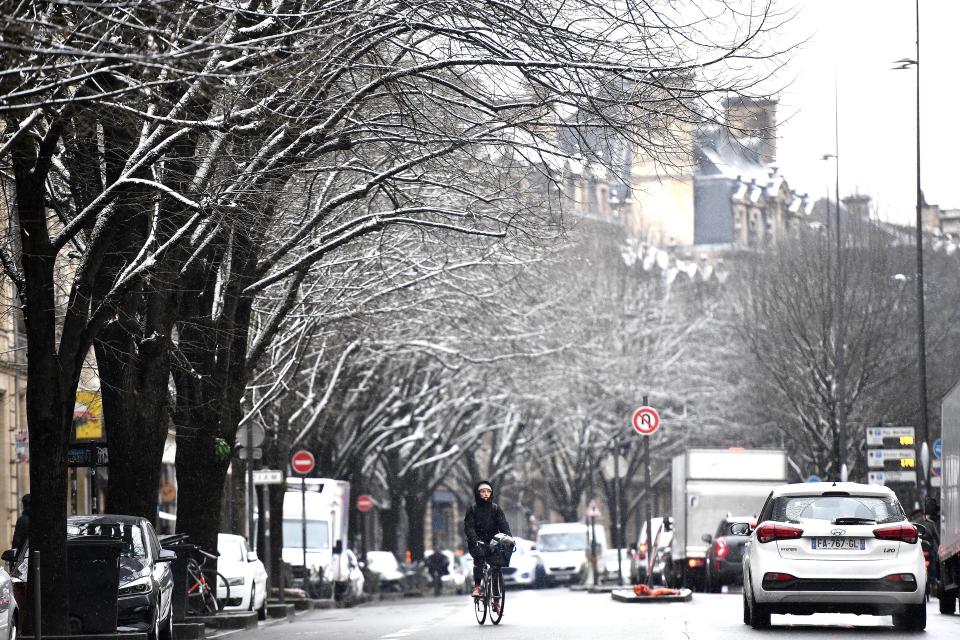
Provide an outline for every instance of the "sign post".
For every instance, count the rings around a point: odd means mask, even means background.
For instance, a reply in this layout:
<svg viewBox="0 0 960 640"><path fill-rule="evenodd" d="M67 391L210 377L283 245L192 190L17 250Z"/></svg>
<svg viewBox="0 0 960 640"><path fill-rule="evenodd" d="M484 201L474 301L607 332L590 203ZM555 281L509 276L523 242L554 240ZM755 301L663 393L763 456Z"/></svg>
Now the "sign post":
<svg viewBox="0 0 960 640"><path fill-rule="evenodd" d="M645 478L647 545L648 566L653 567L652 559L657 550L652 546L653 541L652 532L652 489L650 455L650 441L649 436L656 432L660 426L660 416L656 409L648 405L648 395L643 396L643 405L634 412L631 423L633 430L643 437L644 449L643 453L645 470ZM648 586L652 586L652 571L648 570L645 581Z"/></svg>
<svg viewBox="0 0 960 640"><path fill-rule="evenodd" d="M373 498L365 493L357 497L356 504L356 508L362 514L361 521L361 557L366 563L366 553L367 549L366 545L368 522L368 513L374 505Z"/></svg>
<svg viewBox="0 0 960 640"><path fill-rule="evenodd" d="M306 501L306 485L305 480L307 475L311 473L315 465L315 459L312 453L304 449L295 452L291 459L291 467L294 473L301 477L301 504L302 508L301 519L302 549L303 561L303 565L305 573L305 587L308 576L307 550Z"/></svg>

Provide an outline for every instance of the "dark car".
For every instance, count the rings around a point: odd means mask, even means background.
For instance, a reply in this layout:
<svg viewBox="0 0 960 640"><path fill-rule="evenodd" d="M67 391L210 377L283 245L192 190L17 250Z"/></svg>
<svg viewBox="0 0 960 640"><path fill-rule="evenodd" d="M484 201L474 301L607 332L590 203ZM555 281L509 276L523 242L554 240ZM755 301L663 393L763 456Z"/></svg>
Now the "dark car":
<svg viewBox="0 0 960 640"><path fill-rule="evenodd" d="M67 520L67 538L87 536L113 539L122 543L119 562L118 615L118 632L146 632L150 640L173 640L172 600L173 581L170 563L177 556L174 552L161 549L155 530L149 521L140 517L117 515L70 516ZM26 581L27 577L28 544L16 551L16 559L10 572L14 580Z"/></svg>
<svg viewBox="0 0 960 640"><path fill-rule="evenodd" d="M705 534L702 540L710 545L706 556L705 591L719 593L724 585L742 585L743 573L741 560L748 537L740 535L732 535L731 528L734 524L741 523L752 525L755 520L751 517L737 517L728 515L719 524L714 535Z"/></svg>

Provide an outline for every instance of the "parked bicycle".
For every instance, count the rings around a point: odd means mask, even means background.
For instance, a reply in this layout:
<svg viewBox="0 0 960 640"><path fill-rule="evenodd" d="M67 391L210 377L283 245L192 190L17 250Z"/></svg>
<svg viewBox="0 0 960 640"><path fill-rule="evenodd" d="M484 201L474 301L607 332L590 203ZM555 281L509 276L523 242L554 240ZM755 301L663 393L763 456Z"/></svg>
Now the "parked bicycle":
<svg viewBox="0 0 960 640"><path fill-rule="evenodd" d="M493 625L499 625L504 612L506 595L501 567L509 565L510 557L516 547L511 538L507 537L493 539L486 547L483 559L483 575L481 583L481 597L474 597L475 615L478 623L483 625L488 616Z"/></svg>
<svg viewBox="0 0 960 640"><path fill-rule="evenodd" d="M224 602L230 599L230 588L227 579L220 573L216 572L216 584L210 584L204 571L208 560L215 560L218 554L211 554L198 548L194 552L195 556L188 559L187 572L188 576L187 599L187 615L203 616L216 614L222 608L217 596L218 587L225 588Z"/></svg>

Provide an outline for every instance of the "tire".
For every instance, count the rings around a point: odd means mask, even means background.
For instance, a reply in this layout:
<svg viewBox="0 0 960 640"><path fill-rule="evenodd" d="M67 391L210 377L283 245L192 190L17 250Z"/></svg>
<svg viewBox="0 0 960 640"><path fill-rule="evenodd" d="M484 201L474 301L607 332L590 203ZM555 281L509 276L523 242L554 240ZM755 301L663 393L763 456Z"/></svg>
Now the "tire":
<svg viewBox="0 0 960 640"><path fill-rule="evenodd" d="M18 636L18 626L17 619L18 613L15 611L10 620L8 640L17 640Z"/></svg>
<svg viewBox="0 0 960 640"><path fill-rule="evenodd" d="M499 624L503 616L505 605L505 586L503 580L502 574L498 569L492 576L491 582L493 587L492 591L489 595L491 601L490 614L490 620L495 625ZM499 595L499 611L495 611L492 606L494 599Z"/></svg>
<svg viewBox="0 0 960 640"><path fill-rule="evenodd" d="M768 629L771 624L771 615L770 610L766 606L756 602L752 595L746 598L749 616L749 623L752 628L757 630Z"/></svg>
<svg viewBox="0 0 960 640"><path fill-rule="evenodd" d="M957 601L957 596L944 594L942 586L938 586L938 595L939 613L946 615L953 615L956 609Z"/></svg>
<svg viewBox="0 0 960 640"><path fill-rule="evenodd" d="M748 601L747 600L746 590L744 590L742 599L743 613L743 623L746 625L750 625L751 621Z"/></svg>
<svg viewBox="0 0 960 640"><path fill-rule="evenodd" d="M909 605L905 607L902 613L893 615L893 624L896 629L906 631L921 631L925 629L927 621L926 610L926 602L915 605Z"/></svg>
<svg viewBox="0 0 960 640"><path fill-rule="evenodd" d="M160 607L158 602L157 606L156 615L154 616L154 620L153 629L148 632L147 635L148 640L161 640L160 631Z"/></svg>
<svg viewBox="0 0 960 640"><path fill-rule="evenodd" d="M161 633L162 640L174 640L174 631L173 618L172 603L168 614L166 622Z"/></svg>
<svg viewBox="0 0 960 640"><path fill-rule="evenodd" d="M485 623L487 615L487 599L485 595L480 597L473 597L476 621L481 625ZM486 580L484 579L481 584L484 594L486 593Z"/></svg>
<svg viewBox="0 0 960 640"><path fill-rule="evenodd" d="M265 588L264 590L265 594L262 602L260 608L256 609L259 622L267 619L267 595L268 591L265 584Z"/></svg>

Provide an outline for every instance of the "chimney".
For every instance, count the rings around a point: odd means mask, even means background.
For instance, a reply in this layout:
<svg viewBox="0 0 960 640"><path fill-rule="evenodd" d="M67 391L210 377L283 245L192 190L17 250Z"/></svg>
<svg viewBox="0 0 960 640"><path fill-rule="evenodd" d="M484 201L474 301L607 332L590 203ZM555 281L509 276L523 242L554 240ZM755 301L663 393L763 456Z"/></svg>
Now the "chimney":
<svg viewBox="0 0 960 640"><path fill-rule="evenodd" d="M776 161L776 100L764 98L752 98L741 96L724 99L724 106L726 114L726 122L732 136L739 140L753 138L759 141L758 149L759 161L763 164L770 164Z"/></svg>

